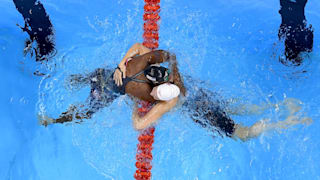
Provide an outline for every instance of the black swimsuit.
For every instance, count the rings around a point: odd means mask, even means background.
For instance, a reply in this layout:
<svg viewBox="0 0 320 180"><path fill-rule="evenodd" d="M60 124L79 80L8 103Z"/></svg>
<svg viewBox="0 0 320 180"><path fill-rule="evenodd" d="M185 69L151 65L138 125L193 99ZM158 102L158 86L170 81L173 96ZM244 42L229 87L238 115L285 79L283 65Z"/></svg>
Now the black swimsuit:
<svg viewBox="0 0 320 180"><path fill-rule="evenodd" d="M102 108L108 105L112 102L118 97L125 94L125 88L128 82L133 81L143 83L150 83L149 81L141 80L135 78L144 73L144 70L130 77L127 77L122 80L123 84L121 86L117 86L114 80L113 79L114 69L108 69L98 68L92 73L89 76L91 88L89 103L92 114Z"/></svg>

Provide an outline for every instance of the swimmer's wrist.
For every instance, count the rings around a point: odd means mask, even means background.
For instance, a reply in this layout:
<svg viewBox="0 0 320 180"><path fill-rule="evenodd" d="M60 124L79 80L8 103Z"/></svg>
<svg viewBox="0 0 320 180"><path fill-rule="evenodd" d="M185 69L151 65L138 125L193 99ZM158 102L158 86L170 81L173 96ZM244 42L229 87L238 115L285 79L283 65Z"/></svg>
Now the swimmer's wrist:
<svg viewBox="0 0 320 180"><path fill-rule="evenodd" d="M120 67L124 66L124 65L126 61L126 59L124 57L118 65L118 67Z"/></svg>
<svg viewBox="0 0 320 180"><path fill-rule="evenodd" d="M115 69L118 69L122 74L122 71L120 67L118 65L117 68Z"/></svg>

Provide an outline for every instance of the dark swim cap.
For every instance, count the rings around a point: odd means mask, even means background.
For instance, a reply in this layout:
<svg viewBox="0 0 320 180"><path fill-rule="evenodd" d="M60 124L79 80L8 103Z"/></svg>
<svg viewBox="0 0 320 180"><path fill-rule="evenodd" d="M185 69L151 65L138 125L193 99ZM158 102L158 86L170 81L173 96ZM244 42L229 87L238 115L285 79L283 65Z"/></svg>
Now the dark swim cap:
<svg viewBox="0 0 320 180"><path fill-rule="evenodd" d="M150 65L145 71L144 69L144 74L148 80L149 80L154 84L161 84L165 82L168 82L169 78L170 70L166 68L161 66L158 64L152 64L154 65Z"/></svg>

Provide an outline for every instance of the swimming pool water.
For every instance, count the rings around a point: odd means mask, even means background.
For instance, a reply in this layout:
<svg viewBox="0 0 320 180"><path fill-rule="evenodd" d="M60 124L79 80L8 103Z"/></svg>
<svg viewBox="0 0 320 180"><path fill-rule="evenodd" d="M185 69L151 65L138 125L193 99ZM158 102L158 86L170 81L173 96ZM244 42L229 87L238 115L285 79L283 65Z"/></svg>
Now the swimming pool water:
<svg viewBox="0 0 320 180"><path fill-rule="evenodd" d="M283 54L283 42L278 42L278 31L281 19L278 12L280 6L278 1L271 1L203 0L196 1L164 0L160 2L161 8L160 35L159 48L169 50L177 54L180 70L184 75L192 77L196 82L186 82L209 88L227 101L233 99L249 104L276 103L280 102L286 97L297 98L303 102L301 116L310 116L314 122L309 126L299 125L287 130L267 132L258 138L245 142L238 141L228 138L217 137L197 125L180 110L176 109L163 117L156 126L152 175L153 179L320 179L319 124L319 97L320 58L319 49L320 31L319 14L320 2L309 0L305 14L308 21L314 28L314 49L299 67L285 66L279 62L278 57ZM56 117L70 105L84 102L90 89L84 88L78 91L69 89L65 79L72 74L90 72L98 67L115 67L130 46L136 42L142 42L142 18L144 1L140 0L128 1L122 0L94 1L50 0L41 1L46 9L55 30L57 54L50 62L44 64L38 63L31 56L23 57L24 40L28 37L15 25L24 23L22 17L16 10L12 0L1 0L0 5L0 70L2 79L0 91L1 107L0 179L38 179L42 180L65 179L133 179L136 148L138 134L132 127L130 118L132 102L124 97L115 101L111 106L100 111L91 119L82 124L40 126L37 119L37 114L42 113ZM271 122L283 120L283 115L275 109L270 109L260 115L244 116L231 116L236 122L250 125L263 118L269 118ZM37 70L47 75L38 77L32 74Z"/></svg>

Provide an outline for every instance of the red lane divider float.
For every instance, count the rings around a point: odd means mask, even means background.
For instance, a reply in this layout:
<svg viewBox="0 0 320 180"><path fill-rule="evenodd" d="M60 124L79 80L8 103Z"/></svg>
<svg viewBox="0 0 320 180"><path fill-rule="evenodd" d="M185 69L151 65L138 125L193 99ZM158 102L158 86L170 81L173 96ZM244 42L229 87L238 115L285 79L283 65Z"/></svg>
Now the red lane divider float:
<svg viewBox="0 0 320 180"><path fill-rule="evenodd" d="M144 6L144 10L148 12L157 12L160 8L160 6L159 5L147 4Z"/></svg>
<svg viewBox="0 0 320 180"><path fill-rule="evenodd" d="M152 20L159 20L160 18L161 17L157 14L145 14L144 13L143 18L145 21Z"/></svg>
<svg viewBox="0 0 320 180"><path fill-rule="evenodd" d="M149 23L144 23L144 30L148 32L148 30L150 34L150 31L152 34L156 34L157 33L152 33L151 31L158 31L158 25L155 23L151 23L153 22Z"/></svg>
<svg viewBox="0 0 320 180"><path fill-rule="evenodd" d="M151 127L143 131L142 131L138 138L139 143L137 146L136 162L135 165L137 169L134 175L136 180L151 180L151 175L152 164L151 166L153 156L152 155L152 149L153 149L152 145L154 141L154 134L155 128ZM160 18L159 14L160 10L160 0L145 0L144 13L143 18L145 22L143 26L144 31L143 36L144 40L143 45L153 50L158 48L159 44L159 37L158 33L159 27L157 22ZM152 108L152 104L148 102L142 101L140 101L139 116L144 116Z"/></svg>
<svg viewBox="0 0 320 180"><path fill-rule="evenodd" d="M150 180L151 178L151 172L152 166L151 164L153 156L152 155L152 149L153 149L152 145L154 141L154 134L155 128L151 127L147 129L142 131L138 138L139 143L137 146L136 162L135 165L137 169L133 177L137 180ZM144 101L141 101L139 105L140 106L139 110L138 108L139 116L143 116L152 108L152 104Z"/></svg>
<svg viewBox="0 0 320 180"><path fill-rule="evenodd" d="M158 34L154 34L149 32L146 32L142 35L146 38L149 39L153 39L158 41L159 39L159 35Z"/></svg>
<svg viewBox="0 0 320 180"><path fill-rule="evenodd" d="M145 0L144 13L143 18L145 22L143 26L144 32L143 36L144 40L143 45L149 48L154 50L154 49L158 48L159 44L158 42L159 38L158 32L159 28L158 23L157 23L160 18L159 14L160 10L160 4L159 6L160 0Z"/></svg>

